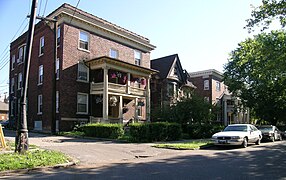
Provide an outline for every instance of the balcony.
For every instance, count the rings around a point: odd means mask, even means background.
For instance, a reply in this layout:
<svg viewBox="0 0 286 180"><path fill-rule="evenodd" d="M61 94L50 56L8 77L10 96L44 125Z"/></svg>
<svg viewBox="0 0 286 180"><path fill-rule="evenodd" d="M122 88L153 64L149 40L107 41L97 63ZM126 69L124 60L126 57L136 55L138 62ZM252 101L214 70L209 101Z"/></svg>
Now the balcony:
<svg viewBox="0 0 286 180"><path fill-rule="evenodd" d="M111 83L109 81L108 86L108 92L111 93L126 94L138 96L146 96L146 90L142 88L138 87L128 86L126 83L126 85ZM91 83L91 87L90 94L103 94L104 89L104 85L103 82L99 82L101 83Z"/></svg>

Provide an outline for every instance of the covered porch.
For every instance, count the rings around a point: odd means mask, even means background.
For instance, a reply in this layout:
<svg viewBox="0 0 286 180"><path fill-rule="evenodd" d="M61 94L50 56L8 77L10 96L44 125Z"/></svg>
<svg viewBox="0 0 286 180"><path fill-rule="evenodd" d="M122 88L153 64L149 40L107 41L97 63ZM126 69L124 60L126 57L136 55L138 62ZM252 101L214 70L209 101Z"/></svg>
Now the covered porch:
<svg viewBox="0 0 286 180"><path fill-rule="evenodd" d="M90 70L90 103L91 107L90 118L90 122L109 123L125 123L131 120L134 121L150 121L150 79L152 74L157 72L156 71L148 68L146 68L108 57L99 57L85 62Z"/></svg>

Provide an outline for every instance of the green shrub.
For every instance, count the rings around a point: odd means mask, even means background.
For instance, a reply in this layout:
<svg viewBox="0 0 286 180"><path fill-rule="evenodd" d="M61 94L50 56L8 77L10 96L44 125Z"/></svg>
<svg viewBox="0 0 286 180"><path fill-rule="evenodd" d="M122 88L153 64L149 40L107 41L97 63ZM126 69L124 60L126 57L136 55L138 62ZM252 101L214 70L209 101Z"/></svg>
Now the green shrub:
<svg viewBox="0 0 286 180"><path fill-rule="evenodd" d="M184 129L185 133L189 134L189 138L194 139L211 138L211 136L215 133L220 131L224 129L224 127L223 125L211 124L188 124Z"/></svg>
<svg viewBox="0 0 286 180"><path fill-rule="evenodd" d="M116 139L124 135L123 125L121 124L87 124L80 127L79 128L80 131L84 132L85 136L95 137L102 138L107 138Z"/></svg>
<svg viewBox="0 0 286 180"><path fill-rule="evenodd" d="M162 141L177 140L181 138L182 134L182 130L180 125L176 123L158 122L154 122L156 123L134 124L129 125L130 129L130 133L131 139L134 142L149 142Z"/></svg>

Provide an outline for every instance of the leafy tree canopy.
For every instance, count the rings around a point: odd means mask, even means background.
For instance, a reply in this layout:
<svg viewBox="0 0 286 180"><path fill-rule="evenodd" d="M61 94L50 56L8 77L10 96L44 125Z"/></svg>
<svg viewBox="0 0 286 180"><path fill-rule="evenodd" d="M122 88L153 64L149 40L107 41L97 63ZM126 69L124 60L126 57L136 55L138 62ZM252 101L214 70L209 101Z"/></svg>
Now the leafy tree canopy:
<svg viewBox="0 0 286 180"><path fill-rule="evenodd" d="M282 27L285 27L286 23L286 1L284 0L262 0L262 5L261 5L258 7L253 9L253 11L251 13L251 18L245 21L247 21L246 29L247 27L250 32L254 26L260 26L262 27L262 31L268 28L271 23L276 19L279 20Z"/></svg>
<svg viewBox="0 0 286 180"><path fill-rule="evenodd" d="M270 123L275 124L280 121L286 122L286 35L285 31L273 31L270 33L262 33L246 40L238 45L239 47L231 52L228 62L224 68L224 77L225 83L229 86L229 90L242 99L246 106L253 108L256 115L262 120L268 121Z"/></svg>

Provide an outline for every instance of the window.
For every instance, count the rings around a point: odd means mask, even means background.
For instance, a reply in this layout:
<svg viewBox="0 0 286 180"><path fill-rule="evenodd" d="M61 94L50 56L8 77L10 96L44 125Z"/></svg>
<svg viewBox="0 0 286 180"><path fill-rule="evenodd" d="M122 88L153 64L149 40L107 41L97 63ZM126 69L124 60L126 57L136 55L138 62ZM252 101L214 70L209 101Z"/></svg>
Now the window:
<svg viewBox="0 0 286 180"><path fill-rule="evenodd" d="M141 63L141 52L136 50L134 52L135 63L136 65L140 65Z"/></svg>
<svg viewBox="0 0 286 180"><path fill-rule="evenodd" d="M60 39L61 29L62 28L58 27L57 32L57 46L61 45L60 44Z"/></svg>
<svg viewBox="0 0 286 180"><path fill-rule="evenodd" d="M116 58L117 60L118 56L118 51L114 49L110 49L110 57L112 58Z"/></svg>
<svg viewBox="0 0 286 180"><path fill-rule="evenodd" d="M142 117L142 113L143 115L142 110L142 106L138 106L137 111L137 115L140 117Z"/></svg>
<svg viewBox="0 0 286 180"><path fill-rule="evenodd" d="M40 65L39 68L39 72L38 81L38 85L41 85L43 82L43 65Z"/></svg>
<svg viewBox="0 0 286 180"><path fill-rule="evenodd" d="M82 93L78 93L77 96L77 113L82 114L87 114L88 112L88 94Z"/></svg>
<svg viewBox="0 0 286 180"><path fill-rule="evenodd" d="M86 64L82 63L78 63L78 80L83 81L88 81L88 67L84 65Z"/></svg>
<svg viewBox="0 0 286 180"><path fill-rule="evenodd" d="M206 102L210 102L210 98L208 97L204 97L204 99Z"/></svg>
<svg viewBox="0 0 286 180"><path fill-rule="evenodd" d="M15 55L12 55L12 59L11 70L13 70L15 66L15 57L16 59Z"/></svg>
<svg viewBox="0 0 286 180"><path fill-rule="evenodd" d="M40 38L40 43L39 56L43 55L44 51L44 36Z"/></svg>
<svg viewBox="0 0 286 180"><path fill-rule="evenodd" d="M19 73L18 76L18 89L21 89L22 85L22 73Z"/></svg>
<svg viewBox="0 0 286 180"><path fill-rule="evenodd" d="M56 73L55 71L56 75L56 80L59 80L59 58L57 58L56 63Z"/></svg>
<svg viewBox="0 0 286 180"><path fill-rule="evenodd" d="M167 88L168 96L174 96L174 84L172 83L168 83Z"/></svg>
<svg viewBox="0 0 286 180"><path fill-rule="evenodd" d="M204 80L204 90L209 90L209 80Z"/></svg>
<svg viewBox="0 0 286 180"><path fill-rule="evenodd" d="M15 92L14 91L15 85L15 81L13 77L11 80L11 93Z"/></svg>
<svg viewBox="0 0 286 180"><path fill-rule="evenodd" d="M18 56L17 63L22 63L24 61L25 55L26 45L22 45L24 46L19 47L18 52Z"/></svg>
<svg viewBox="0 0 286 180"><path fill-rule="evenodd" d="M11 102L11 106L10 109L11 107L10 112L11 116L14 116L15 112L14 113L14 108L15 104L13 99Z"/></svg>
<svg viewBox="0 0 286 180"><path fill-rule="evenodd" d="M80 33L79 44L79 48L82 49L89 50L89 37L88 33L81 31Z"/></svg>
<svg viewBox="0 0 286 180"><path fill-rule="evenodd" d="M216 91L221 91L221 83L217 81L216 84Z"/></svg>
<svg viewBox="0 0 286 180"><path fill-rule="evenodd" d="M59 91L56 91L56 113L59 113Z"/></svg>
<svg viewBox="0 0 286 180"><path fill-rule="evenodd" d="M38 95L38 114L42 114L42 95Z"/></svg>

